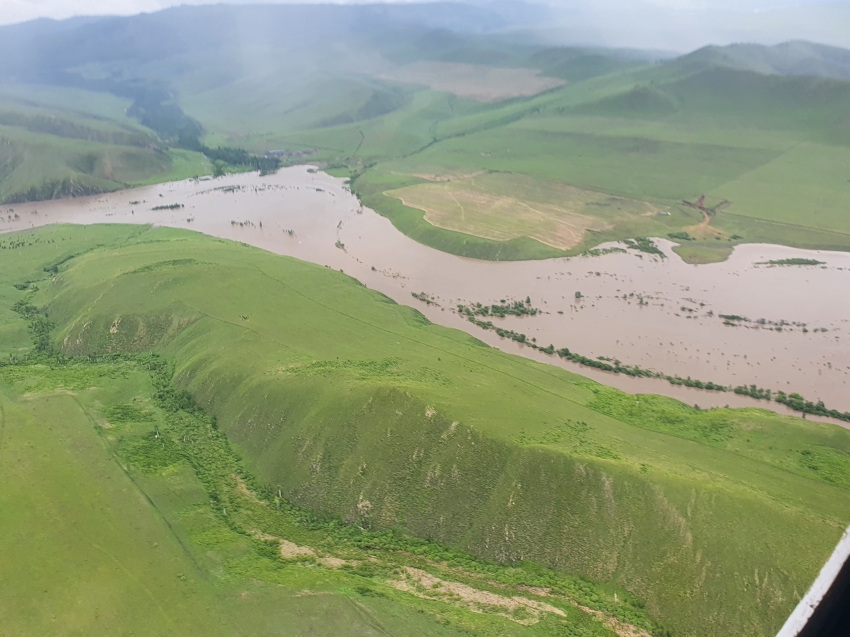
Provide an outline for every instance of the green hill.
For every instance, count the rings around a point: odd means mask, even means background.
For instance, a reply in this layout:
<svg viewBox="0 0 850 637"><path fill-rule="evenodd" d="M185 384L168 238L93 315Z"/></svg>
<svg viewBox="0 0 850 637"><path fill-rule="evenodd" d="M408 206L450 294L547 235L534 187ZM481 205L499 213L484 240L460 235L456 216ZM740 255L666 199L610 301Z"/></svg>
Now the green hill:
<svg viewBox="0 0 850 637"><path fill-rule="evenodd" d="M511 251L492 242L487 250L472 247L424 221L422 211L401 208L374 193L411 183L416 174L457 178L480 171L506 172L536 180L540 192L554 191L561 184L648 202L673 213L669 218L616 219L610 232L590 233L567 254L577 253L605 240L685 231L698 238L699 248L721 260L736 242L770 242L809 248L850 249L850 227L843 212L850 203L850 192L839 166L850 159L850 82L828 78L769 75L717 66L686 70L672 62L591 78L526 101L476 111L438 123L434 140L399 160L375 155L378 165L356 178L355 185L367 204L389 217L401 231L434 247L464 255L503 259ZM542 246L513 254L512 258L535 258L545 251ZM706 195L710 210L700 211L687 203ZM365 142L359 153L371 150ZM398 174L411 176L406 183Z"/></svg>
<svg viewBox="0 0 850 637"><path fill-rule="evenodd" d="M160 142L152 131L140 126L124 114L129 102L107 94L49 87L30 88L15 85L0 88L0 202L7 203L93 194L110 191L149 181L181 179L210 172L210 165L200 154L168 147Z"/></svg>
<svg viewBox="0 0 850 637"><path fill-rule="evenodd" d="M771 46L765 46L753 44L737 44L723 47L711 46L700 49L679 59L677 63L683 66L720 66L766 74L819 77L841 79L845 80L850 79L850 50L802 41L794 41Z"/></svg>
<svg viewBox="0 0 850 637"><path fill-rule="evenodd" d="M697 410L666 398L626 395L560 369L498 352L462 333L429 324L417 311L393 303L339 272L182 231L58 227L6 237L0 250L6 342L19 360L27 347L26 318L33 332L45 350L50 342L74 360L43 358L1 368L8 413L40 408L40 396L76 396L105 440L173 526L191 555L205 554L192 581L213 581L211 595L237 589L246 578L282 585L279 594L306 589L362 598L356 586L378 592L400 622L417 617L478 634L556 634L565 624L552 612L528 627L494 613L470 614L456 598L439 596L423 606L396 579L411 566L501 594L518 584L549 588L587 607L664 635L661 624L677 635L773 635L807 587L844 528L850 508L850 431L757 410ZM275 562L279 537L312 550L319 558ZM576 634L604 634L608 629L564 602ZM362 560L360 545L374 557L374 569L335 570L314 559ZM49 414L65 410L58 398L33 417L62 433L67 426ZM156 359L122 355L154 350L174 363L174 375ZM299 506L340 517L348 526L299 513ZM357 528L410 535L358 535ZM11 319L14 302L23 316ZM552 596L537 601L562 604Z"/></svg>
<svg viewBox="0 0 850 637"><path fill-rule="evenodd" d="M533 68L539 68L546 75L563 79L569 82L577 82L631 68L642 65L641 63L598 52L574 48L558 47L537 52L528 58L527 65Z"/></svg>

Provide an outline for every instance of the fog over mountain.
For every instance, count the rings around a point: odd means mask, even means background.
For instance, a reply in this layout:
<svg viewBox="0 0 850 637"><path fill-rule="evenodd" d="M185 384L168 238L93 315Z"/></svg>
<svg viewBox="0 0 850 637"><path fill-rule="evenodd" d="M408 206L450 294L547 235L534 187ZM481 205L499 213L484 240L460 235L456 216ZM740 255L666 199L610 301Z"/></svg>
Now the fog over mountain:
<svg viewBox="0 0 850 637"><path fill-rule="evenodd" d="M746 0L740 3L723 0L605 0L596 3L583 0L540 0L535 8L514 0L480 0L470 3L493 10L507 21L500 29L510 31L531 30L534 37L555 44L573 44L644 48L665 51L686 52L708 44L721 45L739 42L774 44L793 39L803 39L838 46L850 46L850 3L846 0L832 2L772 0ZM0 4L0 24L12 24L40 18L63 19L79 16L102 15L130 15L184 5L221 4L241 5L258 4L293 4L289 2L235 0L225 3L213 3L202 0L175 1L171 0L14 0ZM351 2L334 2L330 4L363 4ZM325 4L321 2L306 2L310 4Z"/></svg>
<svg viewBox="0 0 850 637"><path fill-rule="evenodd" d="M692 50L708 44L722 45L740 42L775 44L789 40L802 39L838 46L850 46L850 3L843 0L838 2L780 2L760 1L728 2L724 1L690 2L677 0L633 1L608 0L592 3L570 0L555 5L560 21L558 25L547 30L551 41L683 51Z"/></svg>

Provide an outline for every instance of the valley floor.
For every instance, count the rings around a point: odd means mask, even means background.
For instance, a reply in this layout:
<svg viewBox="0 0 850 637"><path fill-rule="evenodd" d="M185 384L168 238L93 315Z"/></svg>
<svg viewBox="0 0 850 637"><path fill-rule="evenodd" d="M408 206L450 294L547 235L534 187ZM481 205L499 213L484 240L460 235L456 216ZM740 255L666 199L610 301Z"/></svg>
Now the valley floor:
<svg viewBox="0 0 850 637"><path fill-rule="evenodd" d="M529 298L541 312L533 317L491 318L495 326L522 334L541 347L568 348L592 360L617 361L674 377L727 386L801 393L808 401L823 401L828 408L848 412L850 379L850 296L822 294L825 289L844 289L850 285L850 255L842 252L804 251L779 246L742 245L726 262L693 267L682 262L669 241L659 240L653 253L618 244L576 257L523 262L487 262L453 256L422 245L402 235L387 220L360 205L341 180L305 167L292 167L273 175L241 174L213 180L190 180L94 197L19 205L6 211L0 229L8 231L54 223L148 223L191 229L340 269L405 305L414 305L432 321L464 330L500 349L562 366L630 392L665 394L702 407L759 405L790 414L783 405L731 392L709 392L661 380L609 373L571 363L477 327L456 311L458 304L490 304ZM433 299L428 303L413 299L412 293Z"/></svg>

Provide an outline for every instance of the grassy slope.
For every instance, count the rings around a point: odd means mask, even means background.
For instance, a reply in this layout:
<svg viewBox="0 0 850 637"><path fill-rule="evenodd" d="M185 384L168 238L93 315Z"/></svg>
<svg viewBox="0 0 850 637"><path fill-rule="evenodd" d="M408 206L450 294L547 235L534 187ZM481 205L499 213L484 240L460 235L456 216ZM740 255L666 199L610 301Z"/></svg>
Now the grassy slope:
<svg viewBox="0 0 850 637"><path fill-rule="evenodd" d="M128 364L78 365L62 369L40 366L0 370L0 412L3 428L0 463L4 489L0 499L0 531L0 630L5 634L162 635L277 635L282 624L293 634L374 636L387 629L397 634L459 635L428 616L380 598L365 597L352 591L357 578L332 577L307 567L273 583L262 577L262 560L247 541L215 518L200 482L184 464L145 465L138 446L163 427L162 414L151 404L151 385L146 373ZM142 405L142 422L108 420L116 406Z"/></svg>
<svg viewBox="0 0 850 637"><path fill-rule="evenodd" d="M12 86L0 88L0 202L47 199L109 191L133 185L183 179L212 172L209 162L200 154L177 149L156 149L158 142L153 134L130 121L121 109L127 106L126 102L108 95L77 90Z"/></svg>
<svg viewBox="0 0 850 637"><path fill-rule="evenodd" d="M613 232L589 235L585 248L602 241L646 234L665 234L699 222L699 214L680 205L682 199L694 200L702 194L731 201L711 221L724 247L740 241L766 241L808 247L850 249L850 227L842 212L850 202L845 180L837 169L850 157L846 112L850 96L850 83L830 79L766 76L739 70L673 63L666 65L623 70L577 82L536 98L450 112L408 107L396 114L357 124L356 129L332 128L277 137L326 149L316 157L334 164L342 162L358 173L375 161L379 163L358 177L356 187L364 202L390 218L401 231L424 243L450 252L492 259L539 258L553 255L551 250L530 240L521 246L472 238L430 227L419 210L407 208L378 193L408 183L411 175L466 173L477 170L512 172L536 179L544 192L555 182L646 200L672 209L673 217L664 219L643 218L618 225ZM725 253L711 232L700 245L690 245L682 252ZM393 132L391 139L381 135L385 122Z"/></svg>
<svg viewBox="0 0 850 637"><path fill-rule="evenodd" d="M649 610L679 634L773 634L809 583L850 516L850 433L839 428L753 410L697 411L671 400L644 396L638 400L559 369L499 353L462 334L431 325L410 308L396 306L342 274L226 242L158 229L136 244L118 250L104 249L74 260L34 296L60 325L59 340L69 352L110 351L155 347L176 358L179 383L188 388L246 454L261 479L301 503L337 513L352 522L373 527L399 526L501 560L533 559L567 571L623 585L647 600Z"/></svg>
<svg viewBox="0 0 850 637"><path fill-rule="evenodd" d="M315 562L293 563L268 558L268 549L247 537L256 520L237 526L211 508L210 495L191 466L157 443L154 433L169 431L168 415L156 403L149 375L139 364L121 360L102 363L83 362L0 366L0 517L0 631L4 634L158 635L162 634L276 636L284 625L289 634L370 636L390 634L456 637L462 635L551 635L557 624L521 632L521 626L492 615L480 615L435 602L422 601L387 588L378 595L370 575L317 568ZM8 308L31 293L15 289L11 282L32 281L50 284L44 268L97 247L136 241L144 228L104 227L57 228L14 236L14 248L7 242L0 253L0 309L4 311L0 344L20 352L29 342L25 321ZM288 538L327 544L328 538L282 514L269 522ZM577 611L569 611L570 620L587 635L613 637L600 623ZM230 487L228 505L243 496L230 485L217 485L220 497ZM241 510L250 515L255 499L243 499ZM227 457L226 446L215 458Z"/></svg>

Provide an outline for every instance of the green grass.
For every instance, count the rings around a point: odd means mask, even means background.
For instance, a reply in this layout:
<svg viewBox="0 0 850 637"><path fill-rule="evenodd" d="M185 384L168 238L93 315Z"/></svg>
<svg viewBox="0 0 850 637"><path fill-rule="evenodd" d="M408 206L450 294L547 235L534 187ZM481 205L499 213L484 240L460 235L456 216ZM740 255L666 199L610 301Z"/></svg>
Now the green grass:
<svg viewBox="0 0 850 637"><path fill-rule="evenodd" d="M213 167L201 154L183 150L166 148L152 132L131 121L122 110L126 102L104 94L77 90L2 86L0 90L0 203L94 194L127 187L182 179L211 173Z"/></svg>
<svg viewBox="0 0 850 637"><path fill-rule="evenodd" d="M700 222L699 216L678 204L704 194L729 201L710 223L722 241L772 242L808 248L850 249L846 226L847 188L841 170L850 142L845 130L850 83L835 80L769 76L724 68L670 64L621 70L575 83L535 98L453 112L404 108L405 118L390 114L357 126L357 134L331 129L322 130L323 159L334 165L342 163L359 173L376 161L357 181L365 203L391 219L402 232L427 245L458 254L489 259L546 258L554 254L536 242L489 242L471 234L462 236L430 226L419 213L378 195L383 185L393 187L418 174L467 174L479 170L503 172L649 202L672 210L663 228L652 218L643 223L619 223L609 232L590 235L586 248L607 240L666 233ZM697 262L713 261L722 253L706 245L698 256L694 247L680 252ZM360 148L358 159L351 150L330 151L338 139ZM415 131L429 131L396 148L393 141ZM392 138L380 135L383 124L392 124ZM315 134L308 130L297 135L304 140Z"/></svg>
<svg viewBox="0 0 850 637"><path fill-rule="evenodd" d="M108 93L60 86L40 84L33 85L17 83L0 84L0 103L4 110L25 110L55 114L63 113L67 116L78 117L98 121L102 125L114 124L139 130L138 122L126 113L131 103L128 99L115 96Z"/></svg>
<svg viewBox="0 0 850 637"><path fill-rule="evenodd" d="M527 130L517 124L499 129L445 141L400 164L399 168L418 170L440 167L447 172L462 170L503 170L628 197L669 202L693 197L695 193L707 192L774 159L775 153L758 149L743 149L703 144L685 144L637 138L596 136L582 134Z"/></svg>
<svg viewBox="0 0 850 637"><path fill-rule="evenodd" d="M210 161L202 153L180 149L168 149L169 161L168 172L157 174L133 185L147 185L172 181L178 181L212 174L213 169ZM228 172L237 172L245 167L229 167Z"/></svg>
<svg viewBox="0 0 850 637"><path fill-rule="evenodd" d="M461 634L412 609L384 598L365 597L356 592L355 578L331 577L304 566L296 573L263 578L263 559L245 538L215 517L199 479L179 458L162 467L138 461L145 456L122 451L154 428L164 428L163 412L152 405L149 375L130 363L105 365L78 364L68 371L42 366L0 370L0 410L3 437L0 449L0 471L4 486L0 501L0 558L0 628L5 634L272 635L284 624L296 634L373 636L379 627L403 634L429 634L451 636ZM104 419L125 400L145 401L153 421ZM298 586L312 588L314 596L304 597Z"/></svg>
<svg viewBox="0 0 850 637"><path fill-rule="evenodd" d="M392 174L384 174L372 171L356 179L353 186L354 190L365 206L371 207L390 219L394 226L406 235L421 243L453 254L491 260L517 260L531 258L548 258L566 255L565 252L526 237L521 237L505 241L498 241L436 227L425 220L425 211L404 205L401 201L384 192L421 182L424 180Z"/></svg>
<svg viewBox="0 0 850 637"><path fill-rule="evenodd" d="M645 599L648 614L677 634L774 634L817 572L850 518L850 431L758 410L696 410L669 399L622 394L560 369L500 353L461 333L431 325L416 311L391 302L341 273L190 233L161 229L128 236L125 247L102 247L63 263L55 280L41 280L31 302L45 306L56 325L55 341L67 354L112 353L153 349L176 361L175 382L213 416L257 482L303 506L333 514L367 529L395 528L507 564L531 559L564 575L586 577ZM0 255L27 264L14 279L33 277L60 257L56 243L34 243ZM120 230L53 228L69 237ZM166 454L151 465L168 474L172 456ZM177 429L174 443L178 448L194 436ZM149 453L139 447L129 455L138 459ZM211 530L197 537L219 537Z"/></svg>
<svg viewBox="0 0 850 637"><path fill-rule="evenodd" d="M673 251L679 255L685 262L693 264L704 264L722 262L732 253L732 247L726 243L712 242L706 242L704 243L683 243L673 248Z"/></svg>
<svg viewBox="0 0 850 637"><path fill-rule="evenodd" d="M4 382L0 406L4 419L0 466L4 487L0 501L2 536L0 543L0 601L2 631L9 634L60 634L70 632L103 635L135 631L139 634L155 634L163 629L193 635L208 630L212 634L225 634L219 616L204 609L213 599L205 590L209 584L198 580L197 569L154 509L110 455L85 411L72 395L46 392L30 397L10 396Z"/></svg>
<svg viewBox="0 0 850 637"><path fill-rule="evenodd" d="M836 241L850 241L850 220L846 212L850 206L850 189L846 172L842 168L850 159L850 147L817 145L807 143L799 145L772 161L712 191L713 195L730 200L733 204L728 209L727 214L772 222L789 226L789 235L797 227L831 232L837 234Z"/></svg>

